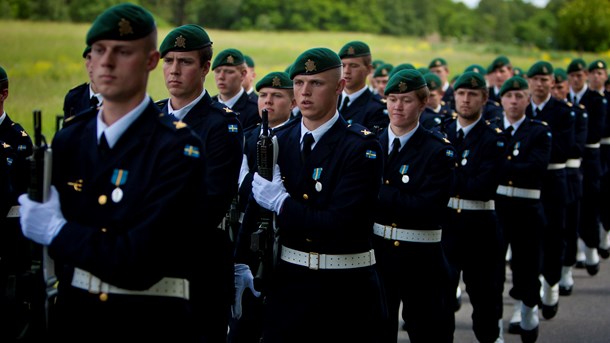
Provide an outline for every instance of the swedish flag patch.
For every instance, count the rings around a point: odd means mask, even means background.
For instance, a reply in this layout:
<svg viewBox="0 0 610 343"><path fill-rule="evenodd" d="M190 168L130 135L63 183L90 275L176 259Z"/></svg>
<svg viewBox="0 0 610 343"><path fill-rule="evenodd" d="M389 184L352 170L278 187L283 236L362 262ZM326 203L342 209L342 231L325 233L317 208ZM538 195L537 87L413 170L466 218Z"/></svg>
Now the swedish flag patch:
<svg viewBox="0 0 610 343"><path fill-rule="evenodd" d="M190 145L186 145L184 149L184 155L187 156L197 158L200 156L199 149L200 148Z"/></svg>
<svg viewBox="0 0 610 343"><path fill-rule="evenodd" d="M504 147L504 145L505 145L503 141L497 141L497 146L500 147Z"/></svg>
<svg viewBox="0 0 610 343"><path fill-rule="evenodd" d="M454 155L454 154L453 150L446 150L446 156L449 157L453 157Z"/></svg>
<svg viewBox="0 0 610 343"><path fill-rule="evenodd" d="M372 159L376 159L377 155L375 151L371 150L367 150L365 154L366 158Z"/></svg>
<svg viewBox="0 0 610 343"><path fill-rule="evenodd" d="M238 128L239 127L235 124L229 124L228 127L228 131L232 133L235 133L239 131Z"/></svg>

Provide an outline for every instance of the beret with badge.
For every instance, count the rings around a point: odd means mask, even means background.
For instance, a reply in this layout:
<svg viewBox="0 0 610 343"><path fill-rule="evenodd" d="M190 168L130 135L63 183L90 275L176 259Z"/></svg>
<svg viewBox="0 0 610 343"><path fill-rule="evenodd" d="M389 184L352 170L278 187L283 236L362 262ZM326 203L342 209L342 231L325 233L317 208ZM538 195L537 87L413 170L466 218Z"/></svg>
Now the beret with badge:
<svg viewBox="0 0 610 343"><path fill-rule="evenodd" d="M240 51L236 49L230 48L231 49L226 49L220 52L216 57L213 62L212 67L212 71L218 67L223 66L238 66L244 64L245 60L243 55Z"/></svg>
<svg viewBox="0 0 610 343"><path fill-rule="evenodd" d="M568 78L566 70L562 68L555 68L553 72L554 74L555 81L556 83L560 83L568 80Z"/></svg>
<svg viewBox="0 0 610 343"><path fill-rule="evenodd" d="M373 68L376 69L381 66L381 65L386 64L383 60L378 59L373 61L372 62Z"/></svg>
<svg viewBox="0 0 610 343"><path fill-rule="evenodd" d="M86 44L90 46L97 41L102 40L110 40L129 41L143 38L155 31L156 25L152 14L143 7L129 3L123 3L109 8L97 17L94 21L86 36Z"/></svg>
<svg viewBox="0 0 610 343"><path fill-rule="evenodd" d="M586 69L586 64L584 60L580 58L576 58L571 61L567 68L567 73L569 74L573 72L585 71Z"/></svg>
<svg viewBox="0 0 610 343"><path fill-rule="evenodd" d="M385 63L376 68L374 72L373 77L380 77L389 76L393 68L393 67L391 64Z"/></svg>
<svg viewBox="0 0 610 343"><path fill-rule="evenodd" d="M463 71L467 72L471 72L470 71L478 73L482 75L486 75L486 69L482 66L478 64L473 64L469 66Z"/></svg>
<svg viewBox="0 0 610 343"><path fill-rule="evenodd" d="M525 75L525 73L522 69L518 67L514 67L513 70L513 75L516 76L521 76Z"/></svg>
<svg viewBox="0 0 610 343"><path fill-rule="evenodd" d="M524 90L528 89L528 83L523 77L519 76L513 76L504 82L500 90L500 96L502 96L506 93L510 91L519 90Z"/></svg>
<svg viewBox="0 0 610 343"><path fill-rule="evenodd" d="M605 70L607 69L607 65L605 61L599 59L592 62L588 67L588 71L590 72L594 70L599 69Z"/></svg>
<svg viewBox="0 0 610 343"><path fill-rule="evenodd" d="M542 75L544 76L549 75L553 75L553 68L552 64L546 61L539 61L535 63L534 63L529 69L527 73L527 77L532 77L538 75Z"/></svg>
<svg viewBox="0 0 610 343"><path fill-rule="evenodd" d="M397 72L392 75L389 80L386 86L384 93L385 95L403 93L407 93L427 86L426 82L422 74L418 71L414 69L405 69Z"/></svg>
<svg viewBox="0 0 610 343"><path fill-rule="evenodd" d="M505 56L501 55L501 56L496 57L492 62L488 68L487 72L490 73L500 68L511 65L510 64L510 60Z"/></svg>
<svg viewBox="0 0 610 343"><path fill-rule="evenodd" d="M263 77L257 84L255 88L257 92L261 90L259 89L266 88L289 89L293 89L293 82L290 78L288 74L284 72L271 72Z"/></svg>
<svg viewBox="0 0 610 343"><path fill-rule="evenodd" d="M1 65L0 68L0 82L5 81L9 80L8 79L8 78L7 74L5 70Z"/></svg>
<svg viewBox="0 0 610 343"><path fill-rule="evenodd" d="M416 70L416 68L410 63L403 63L398 65L393 68L391 74L390 72L390 77L395 73L402 70Z"/></svg>
<svg viewBox="0 0 610 343"><path fill-rule="evenodd" d="M416 69L422 74L423 75L424 75L430 72L430 69L426 67L420 67Z"/></svg>
<svg viewBox="0 0 610 343"><path fill-rule="evenodd" d="M341 59L359 57L372 55L369 46L365 43L361 41L353 41L344 45L341 49L338 54Z"/></svg>
<svg viewBox="0 0 610 343"><path fill-rule="evenodd" d="M439 57L434 59L429 63L428 68L430 69L435 67L448 66L448 65L445 59Z"/></svg>
<svg viewBox="0 0 610 343"><path fill-rule="evenodd" d="M470 89L486 89L487 86L484 77L479 73L472 71L468 71L470 72L465 72L459 76L459 78L455 82L453 87L456 91L461 88Z"/></svg>
<svg viewBox="0 0 610 343"><path fill-rule="evenodd" d="M442 89L442 82L440 78L437 74L429 72L423 75L424 78L428 87L431 91L433 90Z"/></svg>
<svg viewBox="0 0 610 343"><path fill-rule="evenodd" d="M298 75L313 75L332 69L341 67L342 63L340 57L333 51L327 48L320 47L318 48L313 48L306 51L299 55L291 67L289 74L291 79Z"/></svg>
<svg viewBox="0 0 610 343"><path fill-rule="evenodd" d="M247 66L251 68L255 67L255 65L254 61L251 56L245 55L244 54L244 58Z"/></svg>
<svg viewBox="0 0 610 343"><path fill-rule="evenodd" d="M161 44L160 49L161 59L170 51L178 51L180 52L198 50L212 45L212 42L204 29L198 25L192 24L187 24L171 30Z"/></svg>

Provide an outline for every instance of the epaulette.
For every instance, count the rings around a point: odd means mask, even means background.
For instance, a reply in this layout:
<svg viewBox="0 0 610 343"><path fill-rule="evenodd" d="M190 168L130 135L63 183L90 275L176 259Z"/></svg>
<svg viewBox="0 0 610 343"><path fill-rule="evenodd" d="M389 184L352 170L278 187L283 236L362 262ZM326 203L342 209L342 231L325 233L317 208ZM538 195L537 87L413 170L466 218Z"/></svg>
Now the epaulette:
<svg viewBox="0 0 610 343"><path fill-rule="evenodd" d="M585 106L582 104L577 105L579 106L579 108L583 109L581 110L586 110Z"/></svg>
<svg viewBox="0 0 610 343"><path fill-rule="evenodd" d="M569 101L565 101L565 104L569 107L573 107L573 103L572 103Z"/></svg>
<svg viewBox="0 0 610 343"><path fill-rule="evenodd" d="M211 108L228 116L233 116L237 117L238 116L237 112L234 111L229 107L216 101L213 101L211 104Z"/></svg>
<svg viewBox="0 0 610 343"><path fill-rule="evenodd" d="M348 131L357 135L362 138L368 139L376 137L375 133L367 129L367 128L360 124L354 123L356 124L351 124L347 126Z"/></svg>
<svg viewBox="0 0 610 343"><path fill-rule="evenodd" d="M446 102L441 100L441 106L445 106L446 104Z"/></svg>
<svg viewBox="0 0 610 343"><path fill-rule="evenodd" d="M380 97L372 97L373 100L379 104L383 105L385 106L387 102L388 101L383 101L386 100Z"/></svg>
<svg viewBox="0 0 610 343"><path fill-rule="evenodd" d="M69 90L69 92L79 89L86 86L87 87L89 86L88 82L86 82L75 86Z"/></svg>
<svg viewBox="0 0 610 343"><path fill-rule="evenodd" d="M160 112L158 117L160 122L165 126L175 131L189 127L188 126L188 125L182 121L175 120L175 118L173 117Z"/></svg>
<svg viewBox="0 0 610 343"><path fill-rule="evenodd" d="M90 108L90 109L80 112L76 115L71 116L63 120L63 127L67 127L83 120L91 117L97 115L98 111L96 108Z"/></svg>
<svg viewBox="0 0 610 343"><path fill-rule="evenodd" d="M544 121L535 119L531 119L531 122L535 124L544 126L548 126L548 123Z"/></svg>
<svg viewBox="0 0 610 343"><path fill-rule="evenodd" d="M11 145L1 140L0 141L0 148L2 148L2 150L11 149Z"/></svg>
<svg viewBox="0 0 610 343"><path fill-rule="evenodd" d="M165 100L160 100L154 103L158 106L159 109L163 109L167 103L168 103L169 99L163 99Z"/></svg>
<svg viewBox="0 0 610 343"><path fill-rule="evenodd" d="M11 129L21 135L21 137L28 137L28 135L24 128L19 124L14 122L12 122L11 125Z"/></svg>
<svg viewBox="0 0 610 343"><path fill-rule="evenodd" d="M503 131L498 125L497 121L495 120L485 120L485 122L486 126L492 130L497 134L502 134L503 132Z"/></svg>
<svg viewBox="0 0 610 343"><path fill-rule="evenodd" d="M452 144L443 133L439 130L425 130L425 132L446 145L450 145Z"/></svg>
<svg viewBox="0 0 610 343"><path fill-rule="evenodd" d="M380 98L381 103L386 104L387 104L387 99L385 98Z"/></svg>
<svg viewBox="0 0 610 343"><path fill-rule="evenodd" d="M499 102L495 101L493 101L494 105L498 107L501 107L501 104Z"/></svg>

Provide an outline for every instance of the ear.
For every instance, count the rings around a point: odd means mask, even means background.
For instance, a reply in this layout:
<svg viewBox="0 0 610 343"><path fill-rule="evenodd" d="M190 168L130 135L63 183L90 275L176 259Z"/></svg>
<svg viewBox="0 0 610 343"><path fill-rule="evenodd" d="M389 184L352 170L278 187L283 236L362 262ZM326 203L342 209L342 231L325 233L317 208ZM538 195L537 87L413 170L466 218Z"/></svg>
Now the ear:
<svg viewBox="0 0 610 343"><path fill-rule="evenodd" d="M341 78L337 84L336 94L339 95L341 94L345 86L346 82L347 81L343 78Z"/></svg>
<svg viewBox="0 0 610 343"><path fill-rule="evenodd" d="M150 71L154 70L157 66L159 62L160 58L160 52L157 50L153 50L149 52L147 60L147 70Z"/></svg>

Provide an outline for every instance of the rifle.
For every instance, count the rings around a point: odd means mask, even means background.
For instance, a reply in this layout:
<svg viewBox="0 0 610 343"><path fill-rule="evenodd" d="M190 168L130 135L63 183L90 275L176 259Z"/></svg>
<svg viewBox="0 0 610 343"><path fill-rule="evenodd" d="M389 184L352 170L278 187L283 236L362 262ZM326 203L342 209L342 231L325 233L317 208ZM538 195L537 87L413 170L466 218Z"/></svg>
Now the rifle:
<svg viewBox="0 0 610 343"><path fill-rule="evenodd" d="M33 152L28 159L30 166L30 183L28 189L28 195L31 200L39 202L47 201L50 195L52 164L52 152L42 132L41 110L33 110L34 137ZM57 279L55 274L54 261L50 258L47 247L43 245L42 258L43 276L46 294L44 306L45 328L48 329L49 321L50 308L54 301L57 293L56 285Z"/></svg>
<svg viewBox="0 0 610 343"><path fill-rule="evenodd" d="M265 281L270 279L268 274L272 273L277 262L278 250L278 241L279 237L277 229L274 225L274 215L272 211L259 207L259 226L257 231L251 234L251 242L250 249L257 254L259 262L259 266L254 277L256 283L260 284L259 289L265 290ZM256 152L258 172L260 176L271 181L273 177L273 170L277 160L278 149L277 140L268 126L268 111L263 108L262 113L261 134L257 142Z"/></svg>

